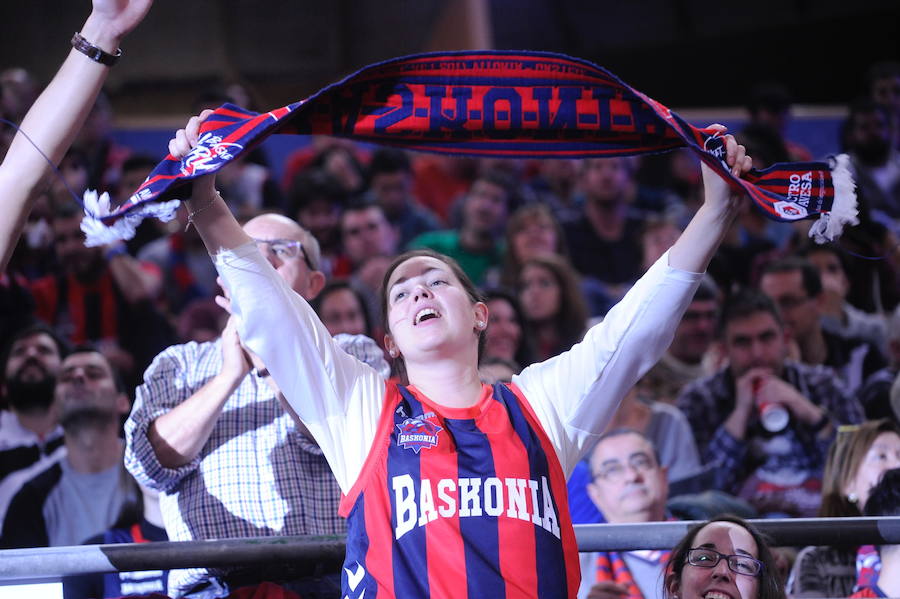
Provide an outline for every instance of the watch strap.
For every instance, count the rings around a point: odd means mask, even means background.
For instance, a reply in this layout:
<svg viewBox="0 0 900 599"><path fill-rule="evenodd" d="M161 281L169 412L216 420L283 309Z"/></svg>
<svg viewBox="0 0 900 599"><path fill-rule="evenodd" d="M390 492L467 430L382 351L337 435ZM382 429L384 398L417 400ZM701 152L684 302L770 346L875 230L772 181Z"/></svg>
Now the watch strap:
<svg viewBox="0 0 900 599"><path fill-rule="evenodd" d="M84 54L94 61L111 67L116 63L123 52L119 47L114 54L110 54L97 46L92 44L87 40L77 31L71 41L72 47Z"/></svg>

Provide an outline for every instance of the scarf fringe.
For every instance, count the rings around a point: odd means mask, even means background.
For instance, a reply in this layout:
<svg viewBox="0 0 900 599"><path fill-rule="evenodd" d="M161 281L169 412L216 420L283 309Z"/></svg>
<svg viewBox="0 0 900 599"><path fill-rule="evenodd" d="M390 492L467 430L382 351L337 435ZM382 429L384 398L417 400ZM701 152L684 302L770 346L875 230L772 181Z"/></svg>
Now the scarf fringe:
<svg viewBox="0 0 900 599"><path fill-rule="evenodd" d="M816 243L821 244L831 241L840 236L845 225L855 225L859 224L856 192L848 154L841 154L829 159L832 164L831 171L834 190L834 200L830 211L822 214L810 229L809 235Z"/></svg>
<svg viewBox="0 0 900 599"><path fill-rule="evenodd" d="M82 220L80 227L85 234L85 246L90 247L100 246L118 241L132 239L136 233L136 229L145 217L153 217L165 222L172 220L175 216L181 201L177 199L163 202L146 202L108 225L104 224L101 219L111 214L109 193L105 192L98 196L96 190L88 190L84 192L83 201L85 215Z"/></svg>

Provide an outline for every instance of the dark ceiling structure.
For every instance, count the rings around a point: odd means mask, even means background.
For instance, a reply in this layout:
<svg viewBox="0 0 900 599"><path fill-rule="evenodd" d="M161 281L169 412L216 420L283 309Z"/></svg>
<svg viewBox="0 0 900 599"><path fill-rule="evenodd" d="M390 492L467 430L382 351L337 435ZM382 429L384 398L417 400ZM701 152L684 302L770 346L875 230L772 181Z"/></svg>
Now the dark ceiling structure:
<svg viewBox="0 0 900 599"><path fill-rule="evenodd" d="M265 109L295 101L369 63L401 55L437 49L469 49L486 45L499 49L528 49L560 52L596 62L639 89L673 107L741 106L752 83L775 80L787 86L798 103L841 105L862 91L867 67L879 60L900 60L900 0L757 0L742 3L707 0L368 0L157 0L145 22L124 42L125 55L110 77L109 88L118 114L137 115L185 114L198 94L224 79L245 81ZM90 3L85 0L2 1L6 27L0 39L0 68L23 66L46 82L68 50L68 40L83 21Z"/></svg>

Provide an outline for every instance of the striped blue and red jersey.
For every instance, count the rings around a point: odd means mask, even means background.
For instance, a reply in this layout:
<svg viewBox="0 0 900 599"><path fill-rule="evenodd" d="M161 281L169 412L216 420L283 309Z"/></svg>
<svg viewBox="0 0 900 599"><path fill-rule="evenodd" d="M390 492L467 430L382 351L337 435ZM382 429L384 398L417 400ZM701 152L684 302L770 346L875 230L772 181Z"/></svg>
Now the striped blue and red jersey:
<svg viewBox="0 0 900 599"><path fill-rule="evenodd" d="M438 407L409 387L390 384L379 422L377 436L357 482L342 501L341 513L349 518L348 546L343 577L343 594L348 597L385 598L506 597L570 598L576 595L580 577L577 547L568 511L565 478L554 449L528 403L515 385L484 386L480 401L470 408Z"/></svg>

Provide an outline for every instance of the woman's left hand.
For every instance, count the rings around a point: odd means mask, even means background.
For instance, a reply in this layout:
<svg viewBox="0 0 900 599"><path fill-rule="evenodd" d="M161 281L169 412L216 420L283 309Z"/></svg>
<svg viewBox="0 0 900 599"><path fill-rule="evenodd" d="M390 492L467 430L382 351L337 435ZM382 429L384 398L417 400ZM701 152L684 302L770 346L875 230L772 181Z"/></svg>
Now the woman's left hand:
<svg viewBox="0 0 900 599"><path fill-rule="evenodd" d="M738 198L732 197L733 193L728 182L721 177L704 163L701 163L706 202L711 204L715 207L730 209L736 208L739 203ZM746 148L735 140L734 136L730 134L720 136L724 143L725 161L734 176L741 177L752 168L752 158L746 154ZM716 130L723 134L728 130L723 125L713 124L707 128Z"/></svg>
<svg viewBox="0 0 900 599"><path fill-rule="evenodd" d="M734 194L728 182L703 163L701 165L704 187L704 202L678 240L669 251L669 266L694 273L704 272L718 247L733 223L745 194ZM711 125L708 129L719 132L724 144L725 162L735 177L742 177L752 168L752 161L743 145L738 144L732 135L725 134L726 128L721 125Z"/></svg>

